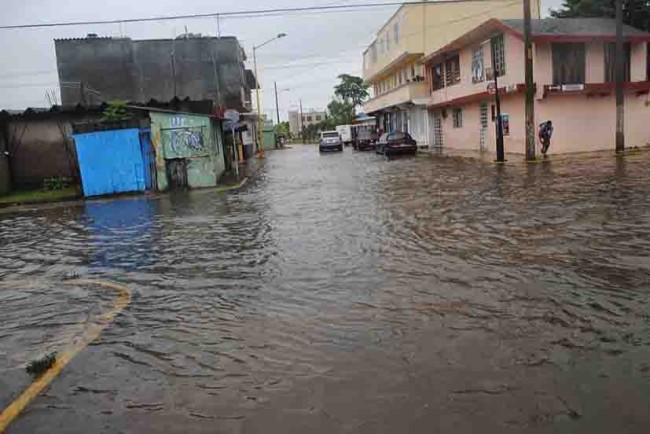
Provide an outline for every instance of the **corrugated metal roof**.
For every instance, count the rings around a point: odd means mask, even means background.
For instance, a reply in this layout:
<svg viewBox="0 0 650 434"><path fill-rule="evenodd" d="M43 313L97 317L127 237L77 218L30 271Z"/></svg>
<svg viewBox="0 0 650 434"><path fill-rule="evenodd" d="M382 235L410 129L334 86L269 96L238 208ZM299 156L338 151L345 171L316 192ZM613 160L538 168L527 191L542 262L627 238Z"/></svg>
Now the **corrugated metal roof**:
<svg viewBox="0 0 650 434"><path fill-rule="evenodd" d="M616 32L616 23L614 19L604 18L549 18L545 19L537 19L531 20L531 29L533 35L560 35L583 36L599 35L606 36L615 36ZM524 19L503 19L503 23L523 34L524 24ZM624 24L623 31L623 36L635 36L650 35L648 33Z"/></svg>

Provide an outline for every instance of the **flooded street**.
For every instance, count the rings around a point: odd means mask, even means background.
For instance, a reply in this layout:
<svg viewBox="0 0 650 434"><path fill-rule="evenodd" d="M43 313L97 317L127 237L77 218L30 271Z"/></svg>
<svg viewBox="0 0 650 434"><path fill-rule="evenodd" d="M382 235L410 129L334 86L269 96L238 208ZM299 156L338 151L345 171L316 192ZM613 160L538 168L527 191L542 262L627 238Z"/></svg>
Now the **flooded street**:
<svg viewBox="0 0 650 434"><path fill-rule="evenodd" d="M111 294L69 280L78 277L120 283L133 291L133 300L95 342L79 354L9 428L8 433L208 433L500 433L504 432L559 433L647 433L650 426L650 176L650 153L625 156L574 157L542 164L509 163L503 166L466 159L425 156L389 160L368 152L319 155L311 145L270 153L262 169L240 190L223 194L208 190L177 193L154 200L140 197L0 216L0 407L5 408L31 381L23 369L28 361L76 339L88 320L102 313L111 301Z"/></svg>

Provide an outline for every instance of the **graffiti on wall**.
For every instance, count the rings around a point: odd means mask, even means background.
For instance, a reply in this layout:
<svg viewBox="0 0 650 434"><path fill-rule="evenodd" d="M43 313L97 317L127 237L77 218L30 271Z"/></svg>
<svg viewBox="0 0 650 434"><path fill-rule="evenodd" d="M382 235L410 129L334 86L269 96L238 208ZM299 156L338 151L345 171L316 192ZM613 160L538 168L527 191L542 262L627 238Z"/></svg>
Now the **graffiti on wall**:
<svg viewBox="0 0 650 434"><path fill-rule="evenodd" d="M178 130L171 130L170 145L172 152L176 155L183 155L188 151L192 154L198 154L206 152L202 129L180 129Z"/></svg>

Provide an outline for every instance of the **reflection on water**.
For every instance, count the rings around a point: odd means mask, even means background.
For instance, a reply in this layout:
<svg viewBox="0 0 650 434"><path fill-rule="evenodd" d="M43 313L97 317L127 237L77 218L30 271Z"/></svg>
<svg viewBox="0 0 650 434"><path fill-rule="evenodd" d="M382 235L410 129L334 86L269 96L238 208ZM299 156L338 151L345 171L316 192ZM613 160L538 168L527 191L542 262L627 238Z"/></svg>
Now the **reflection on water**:
<svg viewBox="0 0 650 434"><path fill-rule="evenodd" d="M6 403L24 383L21 363L75 334L71 327L98 309L98 295L84 288L64 289L57 282L73 273L118 281L134 289L134 301L102 338L74 361L46 396L39 398L9 432L50 432L52 426L65 426L68 432L157 432L211 431L216 425L224 432L467 432L480 425L488 432L530 431L643 432L650 422L646 409L650 393L649 332L650 232L648 155L500 165L464 159L419 157L388 160L367 152L322 156L307 147L272 153L254 181L241 191L221 195L207 190L173 194L158 200L139 198L88 203L84 206L0 217L0 275L4 281L0 295L0 367L0 404Z"/></svg>
<svg viewBox="0 0 650 434"><path fill-rule="evenodd" d="M157 233L154 219L157 212L157 202L138 198L113 201L89 202L85 204L85 218L93 243L93 260L90 266L101 268L122 268L131 271L150 264L156 261L156 251L155 246L160 239Z"/></svg>

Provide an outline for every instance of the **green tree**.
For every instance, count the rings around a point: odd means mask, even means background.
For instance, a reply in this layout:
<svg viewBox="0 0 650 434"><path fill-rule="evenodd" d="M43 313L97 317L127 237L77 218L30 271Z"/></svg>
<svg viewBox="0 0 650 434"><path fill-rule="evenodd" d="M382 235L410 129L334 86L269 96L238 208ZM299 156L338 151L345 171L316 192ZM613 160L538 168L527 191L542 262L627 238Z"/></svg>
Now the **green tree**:
<svg viewBox="0 0 650 434"><path fill-rule="evenodd" d="M615 15L615 0L564 0L561 8L549 10L551 17L562 18L595 17L602 17L613 18ZM623 0L623 17L624 23L646 31L650 31L650 0Z"/></svg>
<svg viewBox="0 0 650 434"><path fill-rule="evenodd" d="M340 98L336 98L331 101L328 105L328 110L330 118L331 123L333 126L350 124L354 118L355 114L355 107L352 102Z"/></svg>
<svg viewBox="0 0 650 434"><path fill-rule="evenodd" d="M289 134L290 129L289 124L289 122L279 122L281 123L275 125L274 127L276 135L281 136L285 136L286 138Z"/></svg>
<svg viewBox="0 0 650 434"><path fill-rule="evenodd" d="M311 124L307 126L303 127L302 133L302 137L308 142L314 142L318 140L320 132L325 131L334 130L336 125L332 121L331 117L327 117L327 118L320 122L316 124Z"/></svg>
<svg viewBox="0 0 650 434"><path fill-rule="evenodd" d="M361 77L354 76L347 74L342 74L338 76L340 83L334 87L334 95L344 102L348 102L353 106L353 110L362 105L369 96L368 89L369 85L365 84Z"/></svg>

